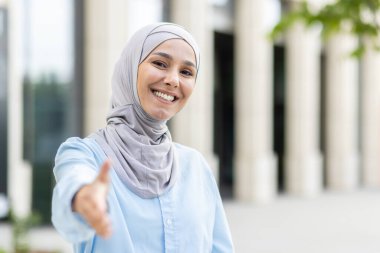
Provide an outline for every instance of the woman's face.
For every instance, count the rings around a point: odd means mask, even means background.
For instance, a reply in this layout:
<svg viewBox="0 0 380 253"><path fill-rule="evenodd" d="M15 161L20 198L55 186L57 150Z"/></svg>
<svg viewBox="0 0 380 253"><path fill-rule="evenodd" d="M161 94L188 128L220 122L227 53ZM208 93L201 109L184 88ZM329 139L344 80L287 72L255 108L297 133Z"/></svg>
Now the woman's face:
<svg viewBox="0 0 380 253"><path fill-rule="evenodd" d="M174 116L179 111L183 108L191 94L195 85L196 69L196 61L194 52L191 46L181 39L171 39L164 42L152 51L146 59L140 64L138 69L137 86L138 94L141 105L145 112L155 119L160 120L167 120Z"/></svg>

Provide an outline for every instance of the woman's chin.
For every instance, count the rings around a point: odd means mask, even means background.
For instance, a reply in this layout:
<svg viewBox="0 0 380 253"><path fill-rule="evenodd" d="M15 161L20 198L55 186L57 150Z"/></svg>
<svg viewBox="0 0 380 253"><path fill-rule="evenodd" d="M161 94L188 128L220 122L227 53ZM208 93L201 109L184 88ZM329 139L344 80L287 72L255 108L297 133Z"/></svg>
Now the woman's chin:
<svg viewBox="0 0 380 253"><path fill-rule="evenodd" d="M150 116L155 119L161 121L166 121L173 117L174 115L174 114L169 113L166 111L156 110L158 111L156 111L149 113Z"/></svg>

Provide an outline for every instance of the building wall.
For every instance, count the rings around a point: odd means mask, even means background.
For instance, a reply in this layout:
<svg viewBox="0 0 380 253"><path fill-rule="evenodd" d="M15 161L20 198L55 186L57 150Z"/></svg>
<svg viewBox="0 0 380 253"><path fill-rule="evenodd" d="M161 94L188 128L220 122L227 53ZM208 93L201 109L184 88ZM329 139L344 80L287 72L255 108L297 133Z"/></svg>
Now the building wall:
<svg viewBox="0 0 380 253"><path fill-rule="evenodd" d="M255 202L267 202L275 200L280 188L289 194L305 196L316 196L326 189L351 190L368 186L380 188L380 162L376 154L380 153L380 140L377 136L380 123L379 92L376 72L380 67L377 52L370 51L360 61L343 57L355 44L355 39L343 34L337 36L326 44L322 44L317 31L307 30L301 26L296 26L281 40L274 43L266 39L272 13L278 13L278 6L265 0L248 0L228 1L224 7L222 1L197 0L193 2L185 1L153 1L146 0L92 1L83 1L84 13L84 55L83 68L84 84L83 97L83 131L85 135L104 125L109 105L111 75L117 58L129 37L137 27L156 21L174 21L188 28L197 38L204 50L202 64L203 75L200 79L198 90L182 115L171 126L175 140L201 150L210 163L216 177L228 175L233 183L233 195L236 200ZM12 129L8 142L8 195L13 197L15 202L31 204L11 185L19 184L21 172L28 181L28 168L22 157L21 108L12 106L8 114L8 129ZM12 87L9 97L20 101L22 76L16 44L11 43L8 88ZM226 96L231 104L225 118L229 121L220 121L223 126L215 125L215 108L220 108L220 92L233 92L232 96ZM214 40L224 38L219 34L229 37L228 52L232 57L222 57L223 47L214 50L215 45L223 42ZM19 14L14 0L8 6L15 21ZM278 94L283 95L282 113L277 113ZM283 143L283 155L276 154L275 143ZM230 147L223 150L215 148L215 143L229 143ZM16 26L11 26L14 41L20 40ZM220 73L221 66L229 66L230 74ZM228 79L229 86L222 86L221 76ZM282 80L277 77L278 71L284 71ZM283 67L276 62L283 57ZM135 15L144 11L150 15ZM220 189L226 189L222 179ZM25 193L31 192L26 183ZM227 127L233 127L233 131L223 130ZM184 135L191 132L194 138ZM219 20L218 26L214 25L215 20ZM218 160L230 164L219 164ZM224 168L221 175L218 168ZM170 10L171 15L162 11ZM321 62L323 54L326 62ZM275 47L284 50L274 51ZM222 138L231 138L228 142ZM321 150L321 142L325 148Z"/></svg>

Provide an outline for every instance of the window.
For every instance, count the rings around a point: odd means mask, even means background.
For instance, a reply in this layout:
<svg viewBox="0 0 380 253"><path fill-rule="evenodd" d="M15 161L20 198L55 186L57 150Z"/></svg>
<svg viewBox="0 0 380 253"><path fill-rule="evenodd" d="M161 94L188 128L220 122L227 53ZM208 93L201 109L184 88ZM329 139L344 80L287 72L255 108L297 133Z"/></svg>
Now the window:
<svg viewBox="0 0 380 253"><path fill-rule="evenodd" d="M55 182L52 172L55 154L60 144L67 138L71 136L77 136L81 135L82 93L82 79L83 71L81 42L82 12L82 1L72 1L60 0L54 1L34 0L25 2L25 52L24 105L24 158L31 162L33 170L32 209L41 214L45 222L50 222L51 198Z"/></svg>

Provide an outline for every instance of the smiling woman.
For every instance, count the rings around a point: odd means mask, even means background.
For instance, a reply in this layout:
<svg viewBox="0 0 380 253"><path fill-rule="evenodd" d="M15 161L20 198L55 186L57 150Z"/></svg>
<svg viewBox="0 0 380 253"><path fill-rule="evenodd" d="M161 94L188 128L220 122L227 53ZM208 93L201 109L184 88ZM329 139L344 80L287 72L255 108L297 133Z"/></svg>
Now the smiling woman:
<svg viewBox="0 0 380 253"><path fill-rule="evenodd" d="M195 85L195 80L197 71L195 63L195 57L194 52L188 43L181 39L172 39L162 43L140 64L138 74L138 82L137 86L140 103L145 112L157 120L167 120L174 116L179 111L183 108L191 94Z"/></svg>
<svg viewBox="0 0 380 253"><path fill-rule="evenodd" d="M169 23L157 23L141 28L129 41L116 65L112 81L112 106L107 118L107 126L84 139L70 138L58 149L54 171L57 182L53 196L53 209L52 221L58 231L68 240L74 244L75 252L234 252L230 233L219 192L211 170L203 157L199 152L173 142L166 122L185 106L195 86L199 65L199 49L191 34L178 25Z"/></svg>

